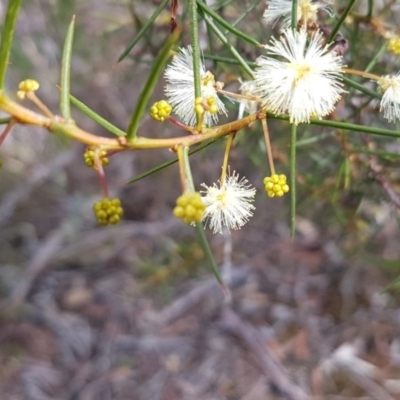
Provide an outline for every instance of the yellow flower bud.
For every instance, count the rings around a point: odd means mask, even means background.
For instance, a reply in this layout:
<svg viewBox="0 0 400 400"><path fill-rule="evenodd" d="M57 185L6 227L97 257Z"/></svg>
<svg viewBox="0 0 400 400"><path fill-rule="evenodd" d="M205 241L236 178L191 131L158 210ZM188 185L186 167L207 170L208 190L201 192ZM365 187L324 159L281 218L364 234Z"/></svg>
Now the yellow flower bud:
<svg viewBox="0 0 400 400"><path fill-rule="evenodd" d="M83 155L84 160L86 165L89 167L95 167L94 159L95 157L95 151L91 149L87 149ZM99 152L99 157L100 161L103 166L107 166L109 163L109 159L106 157L107 153L104 149Z"/></svg>
<svg viewBox="0 0 400 400"><path fill-rule="evenodd" d="M287 179L285 175L283 174L277 175L279 174L274 174L270 177L265 177L263 181L267 195L272 198L276 196L277 197L282 197L284 194L289 192L289 187L287 183Z"/></svg>
<svg viewBox="0 0 400 400"><path fill-rule="evenodd" d="M123 209L120 202L121 201L117 198L112 199L104 198L93 205L93 210L96 218L100 225L116 224L119 223L123 214Z"/></svg>
<svg viewBox="0 0 400 400"><path fill-rule="evenodd" d="M150 116L154 119L161 122L165 120L170 114L172 110L172 108L170 104L166 101L165 100L161 100L161 101L154 103L152 107L150 109Z"/></svg>
<svg viewBox="0 0 400 400"><path fill-rule="evenodd" d="M177 198L176 204L177 204L173 211L174 216L182 220L186 224L190 224L198 222L202 220L206 206L202 200L199 192L187 192Z"/></svg>
<svg viewBox="0 0 400 400"><path fill-rule="evenodd" d="M388 47L388 51L389 51L396 55L400 55L400 37L394 37L389 40Z"/></svg>
<svg viewBox="0 0 400 400"><path fill-rule="evenodd" d="M201 104L197 104L195 107L195 111L197 115L201 115L204 114L205 111L203 106Z"/></svg>
<svg viewBox="0 0 400 400"><path fill-rule="evenodd" d="M19 84L19 87L20 91L27 92L33 92L38 90L40 85L39 84L36 80L32 79L27 79L23 81L22 80Z"/></svg>

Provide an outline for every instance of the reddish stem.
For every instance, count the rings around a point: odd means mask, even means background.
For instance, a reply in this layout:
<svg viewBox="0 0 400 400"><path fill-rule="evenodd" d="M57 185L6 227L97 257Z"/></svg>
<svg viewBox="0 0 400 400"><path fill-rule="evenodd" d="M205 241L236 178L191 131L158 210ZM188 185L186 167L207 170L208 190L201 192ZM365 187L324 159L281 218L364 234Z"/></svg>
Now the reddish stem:
<svg viewBox="0 0 400 400"><path fill-rule="evenodd" d="M4 130L0 136L0 146L1 146L3 142L6 138L14 125L16 124L16 122L15 120L11 120L7 125Z"/></svg>
<svg viewBox="0 0 400 400"><path fill-rule="evenodd" d="M112 150L114 151L110 151L105 154L106 155L99 157L102 158L106 157L108 158L114 155L123 151L125 150Z"/></svg>
<svg viewBox="0 0 400 400"><path fill-rule="evenodd" d="M181 122L170 116L168 116L167 119L172 123L182 129L186 131L193 132L193 128L190 127L181 123Z"/></svg>
<svg viewBox="0 0 400 400"><path fill-rule="evenodd" d="M108 198L109 196L107 185L106 177L104 171L99 155L100 150L99 149L95 149L94 159L95 169L98 175L100 182L103 195L104 198Z"/></svg>

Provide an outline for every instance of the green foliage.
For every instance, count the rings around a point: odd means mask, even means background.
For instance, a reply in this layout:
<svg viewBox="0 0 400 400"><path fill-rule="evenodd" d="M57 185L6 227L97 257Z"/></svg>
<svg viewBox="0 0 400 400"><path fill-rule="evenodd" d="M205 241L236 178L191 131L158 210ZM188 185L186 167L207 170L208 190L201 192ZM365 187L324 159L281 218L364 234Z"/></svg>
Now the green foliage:
<svg viewBox="0 0 400 400"><path fill-rule="evenodd" d="M173 47L179 38L181 33L180 29L176 29L168 39L156 60L155 60L147 81L139 98L139 101L132 114L127 131L127 137L128 141L132 141L136 136L139 125L148 105L150 98L151 97L159 79L169 58L171 48Z"/></svg>
<svg viewBox="0 0 400 400"><path fill-rule="evenodd" d="M93 110L75 97L71 95L69 95L70 102L79 110L101 126L108 130L110 132L117 136L126 136L126 132L120 129L98 114Z"/></svg>
<svg viewBox="0 0 400 400"><path fill-rule="evenodd" d="M339 79L347 89L332 114L314 115L299 122L284 113L276 114L265 108L266 102L255 93L253 97L244 97L237 93L236 80L241 76L255 77L258 56L266 53L262 46L279 35L280 21L275 26L263 27L259 12L266 7L260 0L237 2L230 0L218 2L212 6L201 0L182 2L181 14L176 16L176 10L171 11L171 22L179 21L178 27L171 33L167 22L160 22L160 16L167 12L168 0L164 0L150 13L150 17L143 24L135 14L138 25L136 35L125 47L117 62L128 62L128 55L140 46L139 55L151 41L153 33L159 43L147 53L159 54L152 59L147 79L136 104L132 106L128 128L124 131L71 94L71 69L75 23L74 16L67 29L61 63L60 100L59 112L63 118L53 115L30 89L23 93L41 112L34 111L17 102L3 91L7 68L10 64L10 55L20 0L9 0L0 42L0 109L10 116L0 119L0 124L6 125L0 140L1 144L15 122L43 127L54 133L61 133L79 141L107 156L130 150L166 148L178 153L178 157L156 166L132 179L131 184L179 161L182 192L195 192L196 187L190 166L190 154L206 149L203 154L210 154L208 147L225 136L237 136L234 143L261 170L266 169L265 148L274 156L268 158L271 175L274 161L279 160L282 169L290 172L290 221L292 238L295 233L297 213L307 215L312 206L311 201L324 205L329 223L351 231L362 225L357 211L362 205L364 199L383 195L400 208L397 179L392 173L393 163L397 162L396 141L400 136L399 123L390 126L382 119L382 110L376 110L376 104L384 98L387 88L377 85L375 89L371 82L396 73L396 62L387 61L387 39L396 31L373 15L373 1L368 1L365 16L354 11L355 0L336 3L338 14L333 17L309 22L296 18L299 11L296 0L292 2L291 26L297 30L302 23L311 33L318 27L325 30L324 39L328 44L343 46L338 51L346 52L345 46L340 41L342 37L352 46L346 54L346 66L340 73L351 75ZM192 47L193 101L203 112L196 111L197 126L188 126L165 112L159 122L171 122L183 132L175 137L148 138L140 134L139 128L173 51L189 41ZM224 100L230 112L230 122L213 127L205 126L202 114L218 111L215 98L203 99L203 55L205 60L212 60L215 69L207 77L216 96L221 94L234 99L235 103ZM72 121L70 103L81 112L117 137L100 137L82 129ZM222 281L201 224L197 222L196 227L204 253L215 276L222 286ZM260 101L256 112L234 120L238 102L243 105L244 101ZM271 135L272 149L267 131L265 142L259 139L261 129L251 125L262 119L267 120ZM73 2L58 2L59 17L66 21L65 11ZM201 55L200 44L204 26L207 31L208 48ZM96 172L99 176L104 196L108 197L104 172L99 167ZM230 147L225 146L221 184L226 170ZM92 159L93 166L100 165L98 160ZM157 32L158 25L162 27L161 33ZM167 104L164 99L156 104ZM396 101L388 101L389 107ZM120 127L125 121L118 121ZM100 218L103 223L110 221Z"/></svg>
<svg viewBox="0 0 400 400"><path fill-rule="evenodd" d="M72 52L73 40L74 36L75 20L75 16L73 16L67 32L65 41L64 46L62 59L61 78L61 86L60 107L61 113L63 117L67 120L71 120L70 101L70 88Z"/></svg>
<svg viewBox="0 0 400 400"><path fill-rule="evenodd" d="M130 52L135 46L143 37L153 25L155 21L160 14L165 8L169 0L163 0L156 9L151 16L142 27L137 34L132 40L126 47L120 56L117 62L120 62L126 58Z"/></svg>
<svg viewBox="0 0 400 400"><path fill-rule="evenodd" d="M11 47L13 43L13 37L16 23L19 11L21 4L21 0L9 0L5 21L2 31L0 45L0 90L2 90L4 86L4 83L10 55Z"/></svg>

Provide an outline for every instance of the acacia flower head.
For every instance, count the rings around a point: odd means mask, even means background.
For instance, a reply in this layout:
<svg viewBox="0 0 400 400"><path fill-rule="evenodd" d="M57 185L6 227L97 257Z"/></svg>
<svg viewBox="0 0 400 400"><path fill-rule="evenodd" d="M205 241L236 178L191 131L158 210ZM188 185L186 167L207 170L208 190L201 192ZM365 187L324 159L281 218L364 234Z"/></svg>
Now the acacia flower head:
<svg viewBox="0 0 400 400"><path fill-rule="evenodd" d="M233 174L226 176L223 182L214 183L212 186L202 185L206 190L202 191L203 196L202 198L207 207L203 218L213 231L213 233L222 233L223 226L229 229L240 229L249 219L253 215L252 211L256 208L251 204L254 200L256 189L252 187L244 177L239 180L239 176L234 170Z"/></svg>
<svg viewBox="0 0 400 400"><path fill-rule="evenodd" d="M175 209L174 207L173 213L176 218L182 219L184 223L189 224L194 224L201 221L203 217L206 205L202 200L200 192L186 192L177 198Z"/></svg>
<svg viewBox="0 0 400 400"><path fill-rule="evenodd" d="M165 93L168 98L173 110L187 126L196 126L194 82L193 68L192 49L190 45L186 48L181 48L179 53L173 57L171 64L167 67L164 75L166 79ZM202 98L208 102L214 98L214 103L217 107L219 113L214 113L206 110L204 116L204 122L207 127L218 122L218 114L228 114L225 106L217 95L216 84L214 76L210 71L206 71L203 63L201 62L200 66L201 94Z"/></svg>
<svg viewBox="0 0 400 400"><path fill-rule="evenodd" d="M329 6L331 2L330 0L320 0L316 1L312 0L299 0L297 4L297 23L302 21L304 26L317 22L317 15L319 10L323 10L331 14L332 10ZM283 17L283 24L284 28L288 28L291 24L292 0L270 0L263 16L267 24L273 24L277 22L277 20Z"/></svg>
<svg viewBox="0 0 400 400"><path fill-rule="evenodd" d="M321 47L322 33L318 31L309 39L305 30L296 31L288 28L279 39L273 38L270 45L265 46L270 57L261 56L256 61L258 66L255 71L255 80L259 88L259 93L267 110L277 114L288 113L290 117L290 122L296 124L309 121L311 117L320 118L332 112L336 103L344 91L341 81L342 69L342 57L331 52L327 46ZM271 56L280 56L282 60L275 59Z"/></svg>
<svg viewBox="0 0 400 400"><path fill-rule="evenodd" d="M384 117L388 119L389 122L393 122L397 119L400 119L400 71L395 75L389 75L381 77L377 82L379 92L383 94L380 105L380 111L384 113Z"/></svg>

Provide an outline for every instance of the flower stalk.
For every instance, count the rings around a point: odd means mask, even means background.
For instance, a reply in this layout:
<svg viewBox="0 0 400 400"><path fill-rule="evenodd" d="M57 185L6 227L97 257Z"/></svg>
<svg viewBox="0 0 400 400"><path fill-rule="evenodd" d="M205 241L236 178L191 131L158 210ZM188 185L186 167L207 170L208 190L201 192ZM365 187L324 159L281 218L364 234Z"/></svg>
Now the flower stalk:
<svg viewBox="0 0 400 400"><path fill-rule="evenodd" d="M109 196L108 190L107 183L104 170L103 165L100 158L100 148L96 148L94 151L94 161L95 169L98 175L100 182L103 195L104 198L108 198Z"/></svg>
<svg viewBox="0 0 400 400"><path fill-rule="evenodd" d="M192 180L189 161L188 156L188 147L181 145L177 145L177 153L179 165L179 169L180 179L182 187L182 192L192 191L193 193L194 189L193 180Z"/></svg>
<svg viewBox="0 0 400 400"><path fill-rule="evenodd" d="M12 119L6 126L3 132L1 133L0 138L0 147L8 135L12 128L16 123L16 121Z"/></svg>
<svg viewBox="0 0 400 400"><path fill-rule="evenodd" d="M267 116L264 116L266 117L261 119L264 136L266 147L270 169L271 175L275 175L275 170L273 158L272 149L269 133L267 122Z"/></svg>
<svg viewBox="0 0 400 400"><path fill-rule="evenodd" d="M50 110L38 97L34 92L30 92L26 93L26 98L33 102L44 114L45 115L50 118L54 118L54 115Z"/></svg>
<svg viewBox="0 0 400 400"><path fill-rule="evenodd" d="M223 162L221 175L220 182L224 182L226 177L228 165L229 156L233 141L233 140L235 136L235 132L233 132L228 136L228 140L225 149Z"/></svg>

